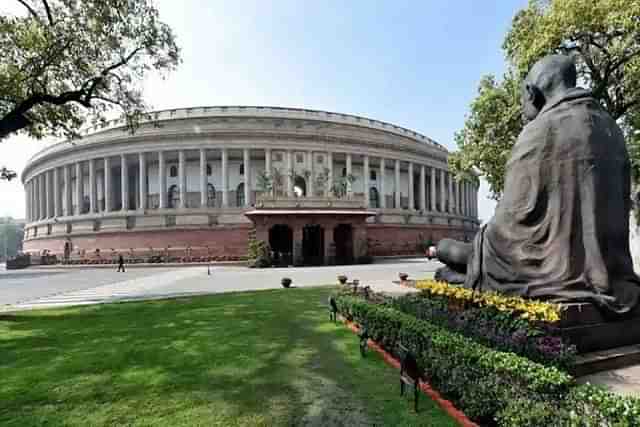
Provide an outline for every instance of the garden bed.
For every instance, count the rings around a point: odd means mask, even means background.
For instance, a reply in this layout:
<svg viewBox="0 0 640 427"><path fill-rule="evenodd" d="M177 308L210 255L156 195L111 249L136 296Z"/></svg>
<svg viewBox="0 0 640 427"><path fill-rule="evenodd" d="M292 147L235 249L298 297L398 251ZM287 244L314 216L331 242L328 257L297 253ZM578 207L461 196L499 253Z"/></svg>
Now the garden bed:
<svg viewBox="0 0 640 427"><path fill-rule="evenodd" d="M427 381L446 398L450 400L468 416L483 425L518 426L554 426L573 425L596 426L640 426L640 401L632 398L624 398L589 385L578 386L571 375L552 364L542 364L511 352L500 351L435 323L421 319L394 308L394 302L387 300L381 303L373 303L360 296L353 296L344 293L336 296L337 307L340 314L366 328L370 336L390 353L395 353L400 343L415 355ZM539 308L543 314L546 309Z"/></svg>

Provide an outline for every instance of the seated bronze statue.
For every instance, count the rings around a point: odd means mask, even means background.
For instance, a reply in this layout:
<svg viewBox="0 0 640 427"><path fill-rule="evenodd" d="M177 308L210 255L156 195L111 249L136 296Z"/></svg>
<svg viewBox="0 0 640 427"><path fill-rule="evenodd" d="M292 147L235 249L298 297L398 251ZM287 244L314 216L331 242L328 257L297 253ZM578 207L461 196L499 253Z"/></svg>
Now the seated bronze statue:
<svg viewBox="0 0 640 427"><path fill-rule="evenodd" d="M464 283L465 287L558 302L593 302L607 313L626 314L637 306L640 292L640 280L634 272L629 248L630 164L622 131L613 119L585 89L576 88L576 68L569 56L553 55L542 59L533 66L523 84L523 116L528 121L514 145L506 166L505 187L492 219L481 228L471 244L445 239L438 243L437 258L448 266L437 271L436 278L453 283Z"/></svg>

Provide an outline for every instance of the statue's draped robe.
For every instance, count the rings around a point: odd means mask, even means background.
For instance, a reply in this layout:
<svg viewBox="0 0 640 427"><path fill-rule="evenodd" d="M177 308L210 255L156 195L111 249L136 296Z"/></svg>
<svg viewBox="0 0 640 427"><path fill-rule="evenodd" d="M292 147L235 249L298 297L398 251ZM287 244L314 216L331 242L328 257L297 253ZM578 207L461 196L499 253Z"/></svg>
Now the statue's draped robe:
<svg viewBox="0 0 640 427"><path fill-rule="evenodd" d="M636 306L640 292L640 281L634 273L629 248L630 164L622 132L615 122L585 90L575 89L545 106L536 119L526 125L513 148L507 166L505 189L494 216L477 234L467 268L466 287L557 301L586 301L595 303L610 313L624 314Z"/></svg>

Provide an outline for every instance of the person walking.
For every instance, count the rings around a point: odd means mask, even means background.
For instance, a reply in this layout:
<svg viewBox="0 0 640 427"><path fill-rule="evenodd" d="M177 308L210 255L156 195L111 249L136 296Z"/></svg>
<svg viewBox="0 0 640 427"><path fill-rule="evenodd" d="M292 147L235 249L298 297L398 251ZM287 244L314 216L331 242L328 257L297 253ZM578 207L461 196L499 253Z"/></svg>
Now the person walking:
<svg viewBox="0 0 640 427"><path fill-rule="evenodd" d="M119 254L118 261L118 267L117 272L121 272L119 271L125 272L124 261L123 255L121 254Z"/></svg>

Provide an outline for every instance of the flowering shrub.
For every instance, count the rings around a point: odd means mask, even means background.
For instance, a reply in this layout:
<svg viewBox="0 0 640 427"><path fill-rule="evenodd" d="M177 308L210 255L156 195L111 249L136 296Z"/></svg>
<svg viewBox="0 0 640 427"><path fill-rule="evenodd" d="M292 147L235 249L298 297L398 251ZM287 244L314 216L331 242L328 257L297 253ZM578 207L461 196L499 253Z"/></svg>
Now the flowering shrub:
<svg viewBox="0 0 640 427"><path fill-rule="evenodd" d="M461 304L470 303L476 306L482 307L484 306L493 307L502 312L514 315L526 320L554 323L560 321L561 308L559 305L546 302L525 299L520 297L502 295L492 292L475 292L470 289L450 285L446 283L432 280L419 280L415 286L431 296L440 296Z"/></svg>
<svg viewBox="0 0 640 427"><path fill-rule="evenodd" d="M449 297L435 294L423 293L400 297L390 302L391 306L401 311L471 338L480 343L502 351L509 351L524 356L541 363L566 368L571 364L576 353L576 348L560 336L559 330L549 323L524 319L512 312L502 311L494 306L481 306L472 304L460 305L452 302Z"/></svg>
<svg viewBox="0 0 640 427"><path fill-rule="evenodd" d="M391 353L395 353L400 342L414 354L419 365L430 384L471 418L484 425L495 425L507 427L542 426L576 427L617 426L640 427L640 399L617 396L602 389L588 385L577 385L572 376L554 367L543 365L512 353L497 351L459 334L394 309L388 300L375 303L342 292L334 296L339 314L366 327L371 337Z"/></svg>

